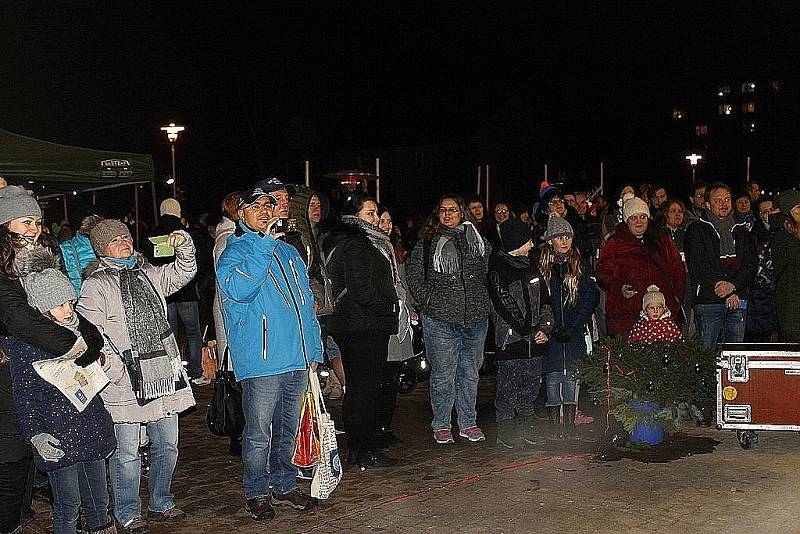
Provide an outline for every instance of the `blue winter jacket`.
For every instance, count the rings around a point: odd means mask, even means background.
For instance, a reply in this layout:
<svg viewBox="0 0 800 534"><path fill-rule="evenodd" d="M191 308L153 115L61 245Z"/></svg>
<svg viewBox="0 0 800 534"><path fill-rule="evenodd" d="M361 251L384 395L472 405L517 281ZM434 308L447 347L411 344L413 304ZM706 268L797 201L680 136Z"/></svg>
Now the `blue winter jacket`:
<svg viewBox="0 0 800 534"><path fill-rule="evenodd" d="M82 283L82 272L90 263L94 262L97 258L90 241L88 237L78 232L75 237L60 244L65 269L68 276L77 293L80 294Z"/></svg>
<svg viewBox="0 0 800 534"><path fill-rule="evenodd" d="M241 222L238 231L228 239L226 247L217 264L217 279L222 292L221 297L229 348L237 380L276 375L306 368L306 362L323 362L320 329L313 307L313 295L310 289L306 266L294 246L250 230Z"/></svg>

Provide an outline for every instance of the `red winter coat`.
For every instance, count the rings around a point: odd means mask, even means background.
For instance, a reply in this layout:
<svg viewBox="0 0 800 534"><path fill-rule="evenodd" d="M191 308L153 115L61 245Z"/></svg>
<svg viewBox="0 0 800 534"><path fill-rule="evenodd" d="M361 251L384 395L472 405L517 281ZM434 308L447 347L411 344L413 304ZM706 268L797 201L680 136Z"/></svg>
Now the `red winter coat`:
<svg viewBox="0 0 800 534"><path fill-rule="evenodd" d="M639 341L648 344L658 341L664 341L671 342L681 337L681 332L671 317L659 318L661 319L649 320L645 318L641 318L633 327L628 338L629 342Z"/></svg>
<svg viewBox="0 0 800 534"><path fill-rule="evenodd" d="M686 284L686 275L685 266L673 241L664 233L659 234L659 245L652 251L648 250L641 241L631 234L625 222L618 224L613 235L601 250L596 270L596 276L607 291L605 307L607 330L608 334L614 336L627 336L639 317L642 306L642 299L649 285L657 285L665 297L666 305L673 317L681 317L679 310L685 294ZM622 287L625 283L639 290L637 294L627 299L622 296Z"/></svg>

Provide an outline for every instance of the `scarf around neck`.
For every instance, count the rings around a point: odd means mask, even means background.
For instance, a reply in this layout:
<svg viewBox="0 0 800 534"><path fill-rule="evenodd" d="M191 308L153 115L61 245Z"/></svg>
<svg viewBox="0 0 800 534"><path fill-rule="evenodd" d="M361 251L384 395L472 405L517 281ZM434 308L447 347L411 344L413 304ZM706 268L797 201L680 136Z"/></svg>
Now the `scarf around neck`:
<svg viewBox="0 0 800 534"><path fill-rule="evenodd" d="M730 257L736 255L735 244L732 232L732 228L734 224L734 218L731 214L724 218L720 218L716 216L709 210L707 210L708 221L712 224L719 236L720 242L720 257Z"/></svg>
<svg viewBox="0 0 800 534"><path fill-rule="evenodd" d="M120 294L128 333L132 348L125 351L124 358L134 392L138 401L141 405L154 399L174 394L176 390L176 383L182 378L183 372L180 356L176 342L165 315L160 297L156 292L145 272L138 268L109 269L119 279Z"/></svg>
<svg viewBox="0 0 800 534"><path fill-rule="evenodd" d="M483 239L471 222L465 221L454 228L450 228L440 225L438 230L440 234L435 244L435 250L433 256L433 268L436 272L448 274L459 272L461 268L462 255L469 258L483 257L485 253L485 245ZM459 253L459 246L463 247L462 254ZM460 244L466 241L465 246Z"/></svg>

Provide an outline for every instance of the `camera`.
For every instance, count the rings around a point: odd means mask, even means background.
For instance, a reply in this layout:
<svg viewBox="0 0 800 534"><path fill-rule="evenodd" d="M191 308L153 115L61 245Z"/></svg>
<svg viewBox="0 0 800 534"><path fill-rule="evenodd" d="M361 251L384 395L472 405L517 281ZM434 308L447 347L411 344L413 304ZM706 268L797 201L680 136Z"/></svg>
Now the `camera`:
<svg viewBox="0 0 800 534"><path fill-rule="evenodd" d="M297 232L297 220L293 218L287 218L289 219L280 218L275 226L277 232L289 233L290 232Z"/></svg>

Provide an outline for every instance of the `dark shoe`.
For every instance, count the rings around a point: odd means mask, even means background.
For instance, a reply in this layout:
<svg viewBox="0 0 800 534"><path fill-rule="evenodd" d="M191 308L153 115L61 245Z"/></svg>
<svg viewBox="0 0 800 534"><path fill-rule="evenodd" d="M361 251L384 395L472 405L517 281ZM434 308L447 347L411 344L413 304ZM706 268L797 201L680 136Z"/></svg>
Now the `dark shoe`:
<svg viewBox="0 0 800 534"><path fill-rule="evenodd" d="M245 511L249 514L252 519L257 521L270 520L275 517L275 511L270 502L270 498L267 496L259 496L246 501Z"/></svg>
<svg viewBox="0 0 800 534"><path fill-rule="evenodd" d="M118 534L118 531L115 526L113 520L111 522L103 526L93 529L86 529L85 532L92 534Z"/></svg>
<svg viewBox="0 0 800 534"><path fill-rule="evenodd" d="M187 514L176 506L170 509L162 512L157 512L148 510L147 517L156 522L160 522L175 523L183 521L187 518Z"/></svg>
<svg viewBox="0 0 800 534"><path fill-rule="evenodd" d="M575 423L576 412L577 406L573 404L564 404L564 432L566 439L576 440L579 439Z"/></svg>
<svg viewBox="0 0 800 534"><path fill-rule="evenodd" d="M362 470L389 467L394 466L397 462L397 460L386 456L381 452L364 452L359 455L357 464Z"/></svg>
<svg viewBox="0 0 800 534"><path fill-rule="evenodd" d="M497 432L496 445L509 449L515 449L515 441L517 441L516 430L516 419L509 419L507 420L498 421L497 426Z"/></svg>
<svg viewBox="0 0 800 534"><path fill-rule="evenodd" d="M556 440L563 439L563 432L560 420L560 406L547 406L548 416L548 439Z"/></svg>
<svg viewBox="0 0 800 534"><path fill-rule="evenodd" d="M381 448L388 448L397 445L402 444L403 440L399 438L393 433L391 429L386 429L381 431L378 435L377 440Z"/></svg>
<svg viewBox="0 0 800 534"><path fill-rule="evenodd" d="M126 525L120 525L119 531L125 534L149 534L149 525L140 518L138 517L128 522Z"/></svg>
<svg viewBox="0 0 800 534"><path fill-rule="evenodd" d="M241 439L231 438L229 446L228 455L236 457L241 458L242 454L242 444Z"/></svg>
<svg viewBox="0 0 800 534"><path fill-rule="evenodd" d="M532 416L521 417L516 419L517 423L517 434L520 440L529 445L534 445L537 443L537 439L534 428L534 422L536 421L536 417L532 415Z"/></svg>
<svg viewBox="0 0 800 534"><path fill-rule="evenodd" d="M279 506L288 506L296 510L306 511L310 511L316 506L316 499L308 495L299 488L296 487L288 493L280 494L273 491L270 496L270 501L272 505Z"/></svg>

